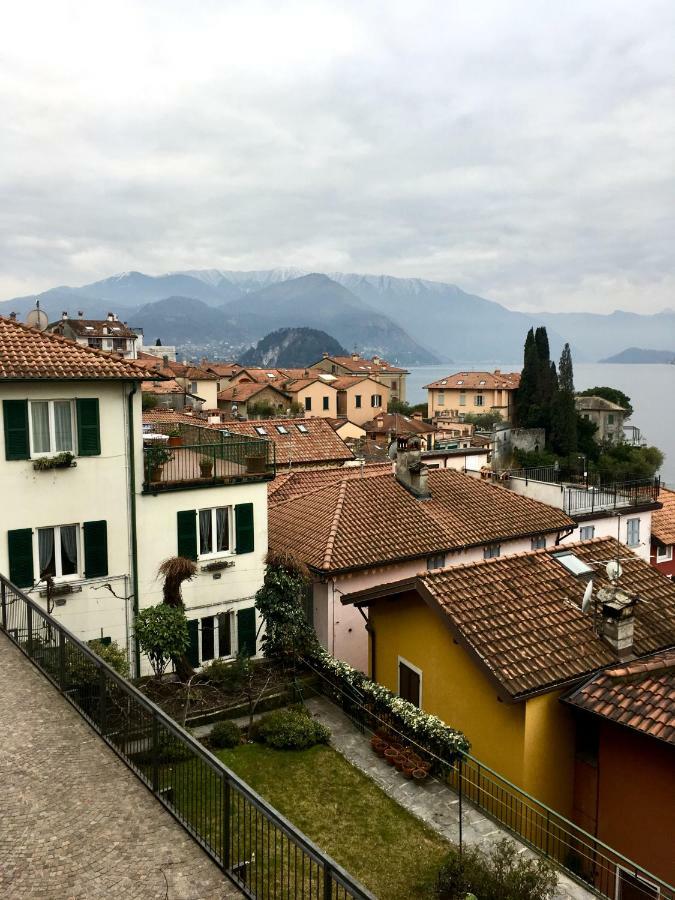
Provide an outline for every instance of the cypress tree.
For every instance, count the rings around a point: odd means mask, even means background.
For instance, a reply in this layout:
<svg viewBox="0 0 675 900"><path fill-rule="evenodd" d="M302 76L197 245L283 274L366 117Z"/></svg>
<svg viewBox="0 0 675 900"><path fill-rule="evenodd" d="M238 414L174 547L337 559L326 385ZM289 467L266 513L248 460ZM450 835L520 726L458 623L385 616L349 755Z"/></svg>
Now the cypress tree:
<svg viewBox="0 0 675 900"><path fill-rule="evenodd" d="M537 347L535 341L534 328L529 328L524 347L524 359L520 382L515 401L515 413L516 425L520 427L529 427L539 379L539 365Z"/></svg>
<svg viewBox="0 0 675 900"><path fill-rule="evenodd" d="M577 417L574 399L573 365L569 344L566 342L561 355L559 369L558 389L553 406L552 417L551 444L555 452L562 456L568 456L576 451L578 446L577 427Z"/></svg>

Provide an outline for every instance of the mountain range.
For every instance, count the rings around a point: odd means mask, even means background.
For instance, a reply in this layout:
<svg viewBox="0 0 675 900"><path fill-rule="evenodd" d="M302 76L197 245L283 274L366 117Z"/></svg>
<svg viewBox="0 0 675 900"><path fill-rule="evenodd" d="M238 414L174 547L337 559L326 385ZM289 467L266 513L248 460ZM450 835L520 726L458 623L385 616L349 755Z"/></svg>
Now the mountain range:
<svg viewBox="0 0 675 900"><path fill-rule="evenodd" d="M454 359L474 364L520 360L526 331L533 325L546 325L554 355L569 340L576 361L594 361L613 354L624 347L636 344L666 350L675 331L675 310L650 315L621 311L606 315L587 313L527 313L510 310L499 303L466 292L454 285L414 278L336 273L308 273L287 268L257 271L191 270L154 276L129 271L80 287L56 287L37 295L51 321L65 310L73 317L79 308L91 319L113 311L133 327L143 327L146 344L160 338L164 344L176 344L186 356L234 357L242 353L269 332L281 328L307 327L326 331L349 350L356 349L365 355L378 354L400 365L429 365ZM0 302L0 315L15 311L22 320L35 303L35 295Z"/></svg>

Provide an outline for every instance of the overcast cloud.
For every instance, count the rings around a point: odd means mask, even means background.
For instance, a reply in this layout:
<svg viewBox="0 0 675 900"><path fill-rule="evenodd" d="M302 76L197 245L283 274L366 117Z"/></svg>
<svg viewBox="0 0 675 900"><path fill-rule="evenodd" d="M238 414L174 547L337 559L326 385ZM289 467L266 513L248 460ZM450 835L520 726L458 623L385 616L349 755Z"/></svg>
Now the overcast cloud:
<svg viewBox="0 0 675 900"><path fill-rule="evenodd" d="M579 3L388 0L381 2L185 2L181 1L50 2L6 5L0 36L0 299L63 284L82 284L129 268L154 273L187 268L264 268L281 266L427 277L450 282L515 308L609 311L618 307L648 312L675 306L675 6L672 0L585 0Z"/></svg>

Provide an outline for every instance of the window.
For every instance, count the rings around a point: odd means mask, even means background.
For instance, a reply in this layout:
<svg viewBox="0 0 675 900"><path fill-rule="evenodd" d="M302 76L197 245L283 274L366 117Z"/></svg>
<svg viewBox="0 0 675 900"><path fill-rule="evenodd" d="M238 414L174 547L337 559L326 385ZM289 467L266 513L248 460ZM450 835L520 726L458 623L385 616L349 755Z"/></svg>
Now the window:
<svg viewBox="0 0 675 900"><path fill-rule="evenodd" d="M406 700L419 708L421 704L422 672L421 670L399 657L398 688L399 695L402 699Z"/></svg>
<svg viewBox="0 0 675 900"><path fill-rule="evenodd" d="M322 407L324 411L325 411L329 410L329 406L330 400L329 396L324 396L322 399Z"/></svg>
<svg viewBox="0 0 675 900"><path fill-rule="evenodd" d="M608 414L607 417L607 424L609 425L613 425L614 423L614 415L612 414Z"/></svg>
<svg viewBox="0 0 675 900"><path fill-rule="evenodd" d="M484 547L484 559L489 559L496 558L500 556L500 544L492 544Z"/></svg>
<svg viewBox="0 0 675 900"><path fill-rule="evenodd" d="M395 391L396 389L397 391L397 383L395 379L392 379L391 382L391 389Z"/></svg>
<svg viewBox="0 0 675 900"><path fill-rule="evenodd" d="M306 397L304 401L305 412L306 411L308 412L312 410L312 398L310 397Z"/></svg>
<svg viewBox="0 0 675 900"><path fill-rule="evenodd" d="M466 404L466 392L462 390L459 394L459 405L461 406L465 406Z"/></svg>
<svg viewBox="0 0 675 900"><path fill-rule="evenodd" d="M576 576L592 575L593 571L589 566L570 551L563 551L552 555L567 571Z"/></svg>
<svg viewBox="0 0 675 900"><path fill-rule="evenodd" d="M438 406L444 406L445 404L445 391L441 390L439 390L437 394L437 398Z"/></svg>
<svg viewBox="0 0 675 900"><path fill-rule="evenodd" d="M276 429L279 434L285 435L289 433L286 427L282 425L275 425Z"/></svg>
<svg viewBox="0 0 675 900"><path fill-rule="evenodd" d="M230 530L231 530L231 507L221 507L217 508L199 510L199 557L202 558L216 555L229 551L231 546Z"/></svg>
<svg viewBox="0 0 675 900"><path fill-rule="evenodd" d="M443 568L445 565L445 554L441 553L428 557L426 562L427 564L427 570L431 570Z"/></svg>
<svg viewBox="0 0 675 900"><path fill-rule="evenodd" d="M537 536L532 538L531 543L531 549L534 550L542 549L546 547L546 536Z"/></svg>
<svg viewBox="0 0 675 900"><path fill-rule="evenodd" d="M595 528L593 525L581 527L579 531L579 536L580 540L589 540L594 538L595 534Z"/></svg>
<svg viewBox="0 0 675 900"><path fill-rule="evenodd" d="M98 349L102 349L103 343L101 338L89 337L87 340L88 346L94 348Z"/></svg>
<svg viewBox="0 0 675 900"><path fill-rule="evenodd" d="M371 397L371 408L380 408L382 405L382 396L378 394L372 394Z"/></svg>
<svg viewBox="0 0 675 900"><path fill-rule="evenodd" d="M30 411L30 429L31 455L35 456L43 454L56 453L67 451L74 452L75 448L74 437L74 417L73 402L69 400L32 401L29 403Z"/></svg>
<svg viewBox="0 0 675 900"><path fill-rule="evenodd" d="M47 575L59 579L78 575L79 569L79 526L72 524L37 529L37 554L38 568L36 574L36 582Z"/></svg>
<svg viewBox="0 0 675 900"><path fill-rule="evenodd" d="M331 364L331 372L332 374L336 374L337 370L337 368L335 364Z"/></svg>
<svg viewBox="0 0 675 900"><path fill-rule="evenodd" d="M626 524L627 544L630 547L637 547L640 543L640 518L634 518L632 519L628 519Z"/></svg>
<svg viewBox="0 0 675 900"><path fill-rule="evenodd" d="M266 436L268 433L266 429L262 426L254 426L254 429L258 435L262 436Z"/></svg>
<svg viewBox="0 0 675 900"><path fill-rule="evenodd" d="M482 407L484 403L484 399L482 394L477 394L475 395L474 404L475 406Z"/></svg>
<svg viewBox="0 0 675 900"><path fill-rule="evenodd" d="M190 645L188 652L189 659L193 666L200 666L216 658L225 658L233 656L233 642L232 638L233 624L233 613L228 612L214 615L205 616L200 619L189 621Z"/></svg>
<svg viewBox="0 0 675 900"><path fill-rule="evenodd" d="M307 427L303 424L297 424L296 427L298 431L302 434L307 434L309 433Z"/></svg>
<svg viewBox="0 0 675 900"><path fill-rule="evenodd" d="M656 544L656 558L658 562L664 562L672 560L673 556L673 545L668 545Z"/></svg>
<svg viewBox="0 0 675 900"><path fill-rule="evenodd" d="M362 396L360 395L355 395L355 408L359 409L362 405Z"/></svg>
<svg viewBox="0 0 675 900"><path fill-rule="evenodd" d="M198 385L196 381L192 381L191 383L191 387L190 389L192 394L197 394L198 386Z"/></svg>

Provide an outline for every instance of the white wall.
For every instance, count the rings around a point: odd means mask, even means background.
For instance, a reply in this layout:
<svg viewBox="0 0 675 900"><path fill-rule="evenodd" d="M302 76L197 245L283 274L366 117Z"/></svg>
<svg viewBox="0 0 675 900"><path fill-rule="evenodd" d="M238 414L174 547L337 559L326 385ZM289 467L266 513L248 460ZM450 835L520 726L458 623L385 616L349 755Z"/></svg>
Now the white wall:
<svg viewBox="0 0 675 900"><path fill-rule="evenodd" d="M108 577L95 579L67 579L77 592L65 596L65 603L54 608L53 615L80 638L87 640L107 635L126 647L128 604L100 586L107 582L122 599L130 594L130 562L126 411L127 407L126 394L129 388L121 383L91 382L39 382L4 383L0 392L0 399L52 400L99 397L101 452L100 456L78 457L74 468L35 471L31 460L8 461L5 457L4 430L0 425L0 572L9 577L8 541L6 532L16 529L45 527L105 519L107 523L108 560ZM84 565L82 532L80 527L79 557L81 573ZM44 606L46 602L36 589L27 593Z"/></svg>

